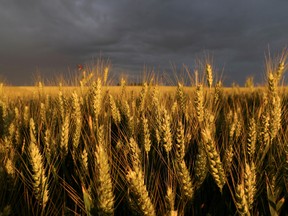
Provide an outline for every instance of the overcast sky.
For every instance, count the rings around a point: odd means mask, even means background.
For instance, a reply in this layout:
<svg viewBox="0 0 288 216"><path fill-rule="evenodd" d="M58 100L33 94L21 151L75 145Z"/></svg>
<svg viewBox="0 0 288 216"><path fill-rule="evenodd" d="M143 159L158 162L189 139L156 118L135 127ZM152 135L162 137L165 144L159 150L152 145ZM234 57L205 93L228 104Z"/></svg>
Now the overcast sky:
<svg viewBox="0 0 288 216"><path fill-rule="evenodd" d="M193 71L196 66L195 62L199 59L203 59L204 52L213 57L213 64L226 83L232 82L243 83L248 75L254 75L257 81L263 80L265 56L269 47L271 54L278 54L288 43L288 0L243 0L239 1L229 0L104 0L0 0L0 77L5 78L9 83L17 85L32 84L36 73L40 73L42 77L49 79L57 74L64 74L75 70L75 64L83 63L100 56L111 59L114 74L128 74L138 76L142 76L143 67L153 68L158 71L170 71L172 63L179 67L185 64Z"/></svg>

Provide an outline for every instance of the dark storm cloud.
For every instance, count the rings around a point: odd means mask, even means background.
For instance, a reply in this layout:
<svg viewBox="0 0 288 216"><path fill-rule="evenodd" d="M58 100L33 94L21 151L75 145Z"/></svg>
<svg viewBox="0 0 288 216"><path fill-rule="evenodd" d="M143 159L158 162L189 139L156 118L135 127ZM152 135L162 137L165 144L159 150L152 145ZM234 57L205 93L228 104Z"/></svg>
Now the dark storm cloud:
<svg viewBox="0 0 288 216"><path fill-rule="evenodd" d="M165 70L169 69L171 61L180 66L184 63L193 68L195 60L206 51L212 53L215 63L220 71L224 66L224 76L229 81L243 82L248 75L253 73L257 76L263 72L264 53L269 46L272 51L280 51L287 43L288 34L286 13L288 2L279 0L274 1L264 0L244 1L214 0L177 1L173 0L148 0L144 1L136 0L101 1L83 0L59 1L55 0L45 1L28 0L24 1L16 0L5 0L0 2L0 71L11 83L22 84L28 83L37 68L45 75L56 74L60 72L65 73L67 68L101 55L110 58L115 72L140 73L145 65L159 67Z"/></svg>

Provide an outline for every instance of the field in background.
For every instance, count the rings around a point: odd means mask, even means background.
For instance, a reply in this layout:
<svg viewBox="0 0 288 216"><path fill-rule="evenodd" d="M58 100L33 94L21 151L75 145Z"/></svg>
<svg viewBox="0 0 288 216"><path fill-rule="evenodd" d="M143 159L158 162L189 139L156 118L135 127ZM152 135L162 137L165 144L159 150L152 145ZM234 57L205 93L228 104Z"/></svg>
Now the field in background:
<svg viewBox="0 0 288 216"><path fill-rule="evenodd" d="M267 83L264 87L234 88L226 88L214 79L212 67L207 63L203 69L203 77L192 87L183 86L180 81L176 87L162 86L147 81L141 86L127 86L125 80L121 80L120 86L107 86L107 67L103 67L103 75L85 76L79 83L79 87L54 87L44 86L40 82L38 86L24 87L1 86L0 93L0 215L172 215L287 215L288 197L288 98L287 87L280 85L283 74L287 68L286 55L282 56L275 64L267 65Z"/></svg>
<svg viewBox="0 0 288 216"><path fill-rule="evenodd" d="M39 86L4 86L1 91L8 97L14 99L19 97L22 98L29 98L33 97L38 96L39 92ZM60 88L64 94L70 95L74 92L80 93L82 88L75 86L61 86L63 87L55 86L44 86L43 89L44 94L48 94L51 96L58 96ZM255 87L251 88L247 87L222 87L222 91L229 94L234 93L248 93L260 91L264 91L266 87ZM104 86L102 91L109 91L112 95L117 94L121 92L122 88L121 86ZM159 90L160 91L167 94L172 94L176 92L177 86L158 86ZM143 86L125 86L127 93L135 92L135 94L139 94ZM196 88L195 86L183 86L183 90L188 94L195 92ZM288 92L288 87L280 86L279 89L284 93ZM84 92L88 91L89 87L84 87ZM213 91L215 90L210 90Z"/></svg>

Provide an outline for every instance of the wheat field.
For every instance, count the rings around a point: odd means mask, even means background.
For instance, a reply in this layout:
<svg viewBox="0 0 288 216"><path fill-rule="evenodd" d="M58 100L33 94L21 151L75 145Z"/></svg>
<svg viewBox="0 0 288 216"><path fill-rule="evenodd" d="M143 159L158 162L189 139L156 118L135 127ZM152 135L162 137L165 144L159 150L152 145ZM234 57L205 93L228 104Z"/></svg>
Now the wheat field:
<svg viewBox="0 0 288 216"><path fill-rule="evenodd" d="M118 87L107 85L108 71L104 69L101 75L83 77L78 86L68 87L46 87L40 82L35 87L12 87L0 85L0 215L145 215L149 216L158 215L288 215L288 96L286 88L280 83L287 67L286 54L268 63L266 69L267 80L265 86L244 88L224 88L220 81L215 79L213 68L208 62L202 70L202 78L194 86L184 86L180 81L176 87L158 86L156 82L145 81L141 87L127 86L124 78Z"/></svg>

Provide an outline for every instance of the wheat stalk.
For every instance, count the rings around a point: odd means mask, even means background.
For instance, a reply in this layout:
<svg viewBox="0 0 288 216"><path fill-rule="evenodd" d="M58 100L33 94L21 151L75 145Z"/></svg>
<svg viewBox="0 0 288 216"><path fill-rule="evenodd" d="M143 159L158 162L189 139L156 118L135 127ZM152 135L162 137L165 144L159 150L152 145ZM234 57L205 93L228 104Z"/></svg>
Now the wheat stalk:
<svg viewBox="0 0 288 216"><path fill-rule="evenodd" d="M82 158L81 163L86 174L87 172L88 174L89 169L88 171L88 151L87 153L86 148L84 148L82 153L81 156L81 160Z"/></svg>
<svg viewBox="0 0 288 216"><path fill-rule="evenodd" d="M250 215L250 210L252 209L256 193L256 171L255 166L253 162L252 161L250 166L248 163L245 163L244 176L244 177L241 182L237 184L235 192L235 196L236 206L238 210L238 212L242 215Z"/></svg>
<svg viewBox="0 0 288 216"><path fill-rule="evenodd" d="M203 144L200 143L198 146L198 153L196 157L195 163L195 167L194 169L195 171L196 187L200 187L204 181L207 175L208 171L208 160L207 155L204 149Z"/></svg>
<svg viewBox="0 0 288 216"><path fill-rule="evenodd" d="M131 138L130 138L128 143L131 160L132 165L134 170L136 170L140 172L142 172L142 168L141 155L141 151L138 145L132 136Z"/></svg>
<svg viewBox="0 0 288 216"><path fill-rule="evenodd" d="M176 94L177 101L183 113L185 113L186 109L186 97L184 93L183 85L182 84L178 82Z"/></svg>
<svg viewBox="0 0 288 216"><path fill-rule="evenodd" d="M7 116L8 114L8 107L6 102L2 100L0 100L0 107L3 121Z"/></svg>
<svg viewBox="0 0 288 216"><path fill-rule="evenodd" d="M227 146L225 150L224 158L223 162L226 173L229 173L231 169L234 153L233 145L239 136L240 136L239 121L238 115L236 111L232 112L231 111L231 116L228 117L228 123L230 128L229 133L229 137Z"/></svg>
<svg viewBox="0 0 288 216"><path fill-rule="evenodd" d="M249 122L248 130L247 147L247 151L250 159L253 159L254 157L255 151L256 149L257 133L255 119L253 118L251 118Z"/></svg>
<svg viewBox="0 0 288 216"><path fill-rule="evenodd" d="M161 126L162 136L163 146L166 152L169 153L171 151L172 147L172 137L170 124L171 121L170 116L167 111L168 110L164 109L162 119Z"/></svg>
<svg viewBox="0 0 288 216"><path fill-rule="evenodd" d="M61 115L61 119L64 120L65 116L65 107L64 102L65 98L61 89L61 85L60 87L60 90L58 94L58 104L57 102L59 110L59 111Z"/></svg>
<svg viewBox="0 0 288 216"><path fill-rule="evenodd" d="M159 97L160 97L159 86L157 85L155 86L154 87L152 93L152 105L154 109L158 110L160 106Z"/></svg>
<svg viewBox="0 0 288 216"><path fill-rule="evenodd" d="M236 111L234 116L235 120L234 121L236 122L235 137L236 141L240 136L242 131L243 125L240 118L241 114L240 116L241 111L239 106Z"/></svg>
<svg viewBox="0 0 288 216"><path fill-rule="evenodd" d="M171 109L171 114L173 115L178 112L178 106L179 106L177 102L178 101L175 101L172 106Z"/></svg>
<svg viewBox="0 0 288 216"><path fill-rule="evenodd" d="M98 140L95 153L96 163L95 168L96 166L96 173L98 174L96 179L96 183L97 187L96 186L97 196L97 202L99 213L99 214L104 215L113 215L114 211L114 198L112 181L110 173L109 157L107 153L107 149L104 137L104 129L102 125L99 129Z"/></svg>
<svg viewBox="0 0 288 216"><path fill-rule="evenodd" d="M46 122L46 108L44 103L40 103L40 117L42 124L45 124Z"/></svg>
<svg viewBox="0 0 288 216"><path fill-rule="evenodd" d="M44 91L43 84L40 80L38 83L38 94L39 100L41 100L44 94Z"/></svg>
<svg viewBox="0 0 288 216"><path fill-rule="evenodd" d="M102 79L98 78L95 84L95 81L92 86L92 96L93 112L97 120L101 111L102 95L102 85L101 80Z"/></svg>
<svg viewBox="0 0 288 216"><path fill-rule="evenodd" d="M193 187L192 182L189 171L186 165L184 160L185 152L185 144L184 129L182 124L180 120L178 123L176 138L176 163L177 173L179 177L180 187L184 195L184 199L191 200L193 196L194 192L194 188Z"/></svg>
<svg viewBox="0 0 288 216"><path fill-rule="evenodd" d="M110 93L109 95L109 99L111 111L112 117L114 121L116 124L120 124L121 120L121 117L120 112L117 106L116 105L115 101L112 95Z"/></svg>
<svg viewBox="0 0 288 216"><path fill-rule="evenodd" d="M51 159L52 151L51 147L54 147L52 146L51 145L51 130L47 128L45 131L44 138L44 151L49 162L51 162Z"/></svg>
<svg viewBox="0 0 288 216"><path fill-rule="evenodd" d="M249 207L246 198L244 188L244 184L237 184L235 194L236 206L239 214L242 215L248 216L250 215L249 211Z"/></svg>
<svg viewBox="0 0 288 216"><path fill-rule="evenodd" d="M125 96L126 92L126 80L123 78L121 78L120 83L121 89L121 93L120 98L123 98Z"/></svg>
<svg viewBox="0 0 288 216"><path fill-rule="evenodd" d="M279 62L276 72L275 77L278 82L281 78L284 72L285 68L285 63L283 59L282 58Z"/></svg>
<svg viewBox="0 0 288 216"><path fill-rule="evenodd" d="M288 53L287 54L287 49L284 49L279 59L276 71L275 72L275 77L277 81L278 82L279 82L284 73L287 68L287 64L286 64Z"/></svg>
<svg viewBox="0 0 288 216"><path fill-rule="evenodd" d="M6 162L5 163L5 167L7 174L13 177L15 176L15 166L13 161L13 157L11 160L11 158L7 158Z"/></svg>
<svg viewBox="0 0 288 216"><path fill-rule="evenodd" d="M229 141L232 141L234 137L234 136L236 133L236 129L238 121L238 116L236 112L233 113L233 117L232 121L229 126L230 126L229 137Z"/></svg>
<svg viewBox="0 0 288 216"><path fill-rule="evenodd" d="M13 121L9 126L8 129L8 139L11 141L13 141L15 135L16 129L16 127Z"/></svg>
<svg viewBox="0 0 288 216"><path fill-rule="evenodd" d="M245 163L244 183L244 189L247 203L248 207L248 209L251 209L253 204L256 192L256 171L255 166L253 162L252 161L250 166L248 163Z"/></svg>
<svg viewBox="0 0 288 216"><path fill-rule="evenodd" d="M15 116L14 117L16 122L18 122L22 119L21 118L18 107L15 107L14 110L14 114Z"/></svg>
<svg viewBox="0 0 288 216"><path fill-rule="evenodd" d="M147 155L148 155L149 151L150 151L151 145L150 133L149 129L148 120L143 114L142 117L142 122L144 142L144 148Z"/></svg>
<svg viewBox="0 0 288 216"><path fill-rule="evenodd" d="M270 122L270 132L271 140L275 138L278 132L281 127L281 119L282 113L281 100L279 96L278 95L274 95L271 100L271 111L270 117L271 115Z"/></svg>
<svg viewBox="0 0 288 216"><path fill-rule="evenodd" d="M136 200L136 204L138 207L140 211L139 213L142 215L149 216L155 216L156 214L155 209L152 203L145 185L144 182L144 178L142 174L142 172L138 173L134 171L130 170L126 176L128 182L129 190L131 190L132 193Z"/></svg>
<svg viewBox="0 0 288 216"><path fill-rule="evenodd" d="M216 84L215 88L214 99L214 105L215 105L219 102L222 92L222 82L220 81L219 80Z"/></svg>
<svg viewBox="0 0 288 216"><path fill-rule="evenodd" d="M216 145L212 137L211 132L211 131L207 125L206 128L202 129L201 133L203 141L203 144L205 147L206 152L208 157L210 168L211 173L216 183L220 190L221 191L226 182L226 178L222 163L220 159L220 156L216 148Z"/></svg>
<svg viewBox="0 0 288 216"><path fill-rule="evenodd" d="M175 191L173 191L172 187L168 185L165 198L165 202L167 207L166 207L168 214L166 214L172 216L175 211L174 212L175 199L175 195L176 195Z"/></svg>
<svg viewBox="0 0 288 216"><path fill-rule="evenodd" d="M30 111L29 106L25 106L24 109L23 117L24 125L28 126L29 125L30 117L30 112L29 114Z"/></svg>
<svg viewBox="0 0 288 216"><path fill-rule="evenodd" d="M122 121L127 120L125 121L128 126L127 130L128 130L127 134L130 136L134 135L135 131L134 132L135 125L133 121L133 116L131 116L131 112L130 107L127 101L128 100L125 100L121 102L125 104L122 105L122 111L124 116L124 120Z"/></svg>
<svg viewBox="0 0 288 216"><path fill-rule="evenodd" d="M31 117L30 122L30 137L29 154L29 158L32 168L33 172L32 176L34 181L33 183L33 187L36 199L37 199L41 206L42 205L44 209L49 199L48 182L47 178L45 174L45 170L43 162L43 158L40 151L37 146L37 141L35 135L36 133L34 121Z"/></svg>
<svg viewBox="0 0 288 216"><path fill-rule="evenodd" d="M196 91L195 106L197 117L199 123L203 122L204 118L204 96L203 87L200 83L198 86L197 84Z"/></svg>
<svg viewBox="0 0 288 216"><path fill-rule="evenodd" d="M81 189L82 189L83 196L83 200L86 212L88 216L92 216L92 212L94 208L94 205L91 194L91 187L87 187L89 188L87 189L82 185Z"/></svg>
<svg viewBox="0 0 288 216"><path fill-rule="evenodd" d="M73 92L72 95L72 117L74 121L74 126L75 128L73 136L73 143L74 149L77 149L80 141L81 132L82 124L82 118L81 107L80 103L79 98L76 92Z"/></svg>
<svg viewBox="0 0 288 216"><path fill-rule="evenodd" d="M66 115L64 119L64 121L61 127L61 132L60 149L63 157L65 157L67 155L68 151L69 132L69 127L70 119L68 115Z"/></svg>
<svg viewBox="0 0 288 216"><path fill-rule="evenodd" d="M179 161L184 160L185 152L185 142L184 129L181 121L178 121L178 124L176 136L176 157Z"/></svg>
<svg viewBox="0 0 288 216"><path fill-rule="evenodd" d="M3 95L3 87L4 85L2 81L0 84L0 97L4 96Z"/></svg>
<svg viewBox="0 0 288 216"><path fill-rule="evenodd" d="M206 64L206 75L207 81L209 88L211 88L213 84L213 72L212 68L210 64Z"/></svg>
<svg viewBox="0 0 288 216"><path fill-rule="evenodd" d="M46 94L45 98L45 102L44 102L46 106L47 110L46 111L49 109L47 108L51 106L50 101L51 103L51 99L49 95L50 94Z"/></svg>
<svg viewBox="0 0 288 216"><path fill-rule="evenodd" d="M145 103L148 91L148 87L147 82L144 82L143 86L140 93L139 100L139 105L140 111L143 111L145 107Z"/></svg>
<svg viewBox="0 0 288 216"><path fill-rule="evenodd" d="M229 142L227 148L225 149L225 153L223 163L226 173L229 173L231 170L234 154L233 143L231 142Z"/></svg>
<svg viewBox="0 0 288 216"><path fill-rule="evenodd" d="M261 130L259 136L260 134L260 141L263 146L266 146L270 144L270 137L269 133L270 123L270 117L269 113L264 113L263 115L262 113L261 120Z"/></svg>
<svg viewBox="0 0 288 216"><path fill-rule="evenodd" d="M194 193L194 189L192 183L191 177L188 169L186 165L184 160L182 160L177 162L177 170L178 178L180 185L180 187L184 196L184 198L188 201L190 201L193 197Z"/></svg>
<svg viewBox="0 0 288 216"><path fill-rule="evenodd" d="M103 78L103 84L106 85L107 83L108 76L109 72L109 68L107 65L104 69Z"/></svg>

